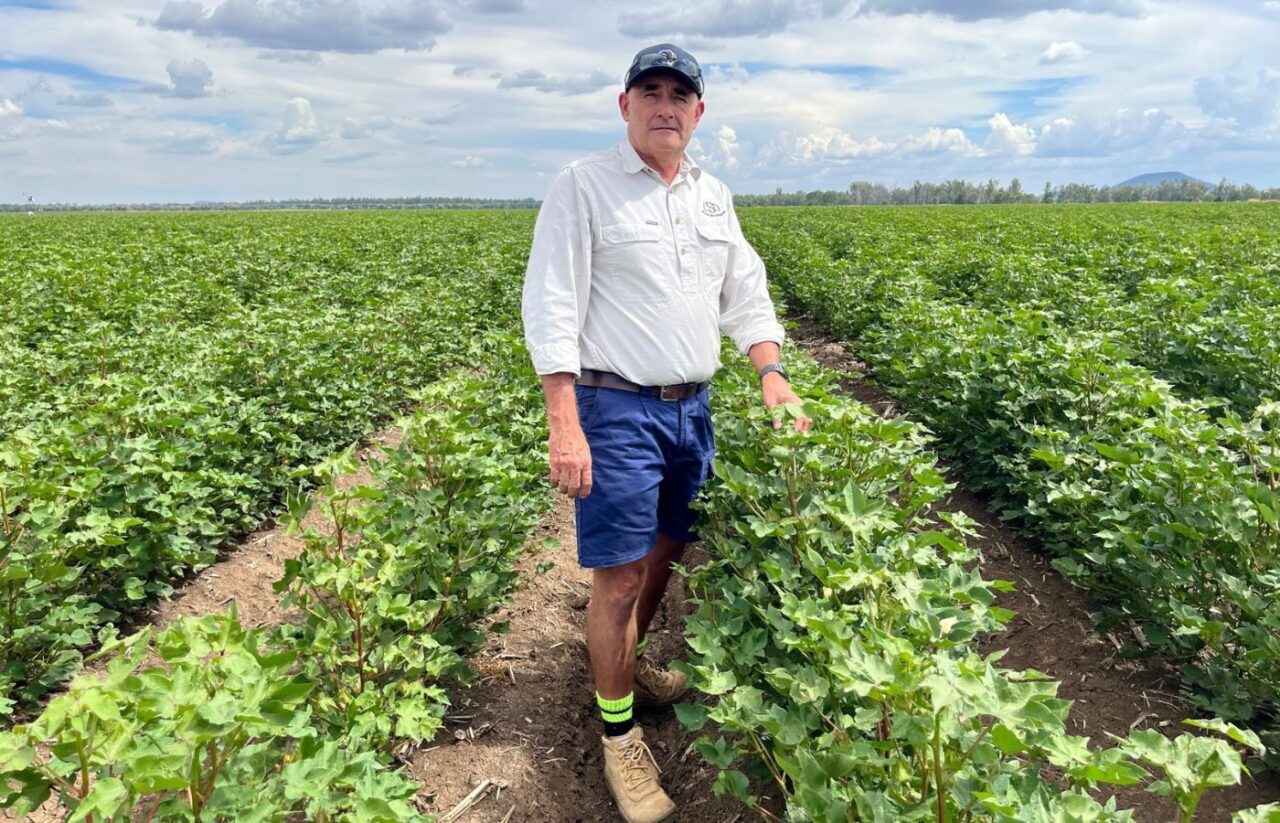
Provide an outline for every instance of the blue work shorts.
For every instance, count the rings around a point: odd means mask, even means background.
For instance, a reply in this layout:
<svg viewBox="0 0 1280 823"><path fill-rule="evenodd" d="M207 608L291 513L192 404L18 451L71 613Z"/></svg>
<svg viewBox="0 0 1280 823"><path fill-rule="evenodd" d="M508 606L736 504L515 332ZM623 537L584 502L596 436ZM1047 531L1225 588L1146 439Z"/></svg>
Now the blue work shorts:
<svg viewBox="0 0 1280 823"><path fill-rule="evenodd" d="M686 543L697 539L693 526L697 515L689 506L711 472L715 451L713 430L707 389L685 400L664 401L656 395L580 385L575 388L579 416L592 456L592 487L587 497L576 500L577 545L580 565L585 568L613 567L638 560L651 552L658 533Z"/></svg>

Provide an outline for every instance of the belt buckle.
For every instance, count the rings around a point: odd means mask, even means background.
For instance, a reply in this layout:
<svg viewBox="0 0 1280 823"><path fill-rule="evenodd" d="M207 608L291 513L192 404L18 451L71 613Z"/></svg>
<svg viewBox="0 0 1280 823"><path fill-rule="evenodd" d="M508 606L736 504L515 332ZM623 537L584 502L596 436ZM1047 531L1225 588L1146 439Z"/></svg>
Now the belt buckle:
<svg viewBox="0 0 1280 823"><path fill-rule="evenodd" d="M684 399L686 386L680 385L663 386L659 387L659 398L663 401L676 401Z"/></svg>

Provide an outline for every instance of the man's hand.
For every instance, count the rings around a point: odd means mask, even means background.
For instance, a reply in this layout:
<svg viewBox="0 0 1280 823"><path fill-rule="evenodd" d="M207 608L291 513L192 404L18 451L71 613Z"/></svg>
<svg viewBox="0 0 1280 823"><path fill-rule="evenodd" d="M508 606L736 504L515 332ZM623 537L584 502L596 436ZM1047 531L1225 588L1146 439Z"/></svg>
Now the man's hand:
<svg viewBox="0 0 1280 823"><path fill-rule="evenodd" d="M760 383L764 404L772 413L776 407L786 404L800 405L802 401L792 390L787 380L777 373L772 372L765 375ZM770 341L762 341L751 346L748 352L749 357L757 372L768 365L778 363L781 352L777 343ZM800 432L808 432L813 422L801 413L795 417L793 423L796 430ZM773 418L773 430L780 430L783 426L780 408Z"/></svg>
<svg viewBox="0 0 1280 823"><path fill-rule="evenodd" d="M580 425L574 387L574 375L566 373L543 375L542 382L546 404L549 433L548 445L549 479L552 487L570 497L586 497L592 488L590 448Z"/></svg>
<svg viewBox="0 0 1280 823"><path fill-rule="evenodd" d="M776 373L769 373L762 379L761 388L764 404L771 411L782 404L793 404L798 405L802 402L791 388L789 383L780 375ZM792 422L797 432L807 432L811 427L812 423L811 419L803 415L797 415ZM775 414L773 418L773 430L780 430L784 424L779 414Z"/></svg>
<svg viewBox="0 0 1280 823"><path fill-rule="evenodd" d="M575 419L566 425L551 428L548 445L550 470L549 479L552 487L572 498L585 497L589 494L592 486L591 471L591 454L584 433Z"/></svg>

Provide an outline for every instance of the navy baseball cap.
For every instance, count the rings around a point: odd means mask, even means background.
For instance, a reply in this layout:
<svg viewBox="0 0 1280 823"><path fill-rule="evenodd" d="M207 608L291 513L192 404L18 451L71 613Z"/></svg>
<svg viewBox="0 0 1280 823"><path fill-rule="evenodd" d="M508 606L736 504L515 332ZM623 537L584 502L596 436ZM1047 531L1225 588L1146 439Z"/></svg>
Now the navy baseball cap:
<svg viewBox="0 0 1280 823"><path fill-rule="evenodd" d="M624 91L629 90L641 77L658 72L673 74L684 80L695 90L699 97L703 96L704 86L700 66L693 56L679 47L668 43L662 43L643 49L637 53L626 75Z"/></svg>

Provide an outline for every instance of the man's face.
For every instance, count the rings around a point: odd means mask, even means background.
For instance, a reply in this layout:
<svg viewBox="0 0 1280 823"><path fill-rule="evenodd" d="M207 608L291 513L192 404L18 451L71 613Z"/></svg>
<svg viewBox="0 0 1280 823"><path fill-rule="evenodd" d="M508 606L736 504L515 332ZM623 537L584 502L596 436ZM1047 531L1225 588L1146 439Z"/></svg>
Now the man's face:
<svg viewBox="0 0 1280 823"><path fill-rule="evenodd" d="M640 79L619 97L619 104L631 143L641 155L664 156L683 154L704 111L704 104L695 92L679 79L667 74L655 73Z"/></svg>

